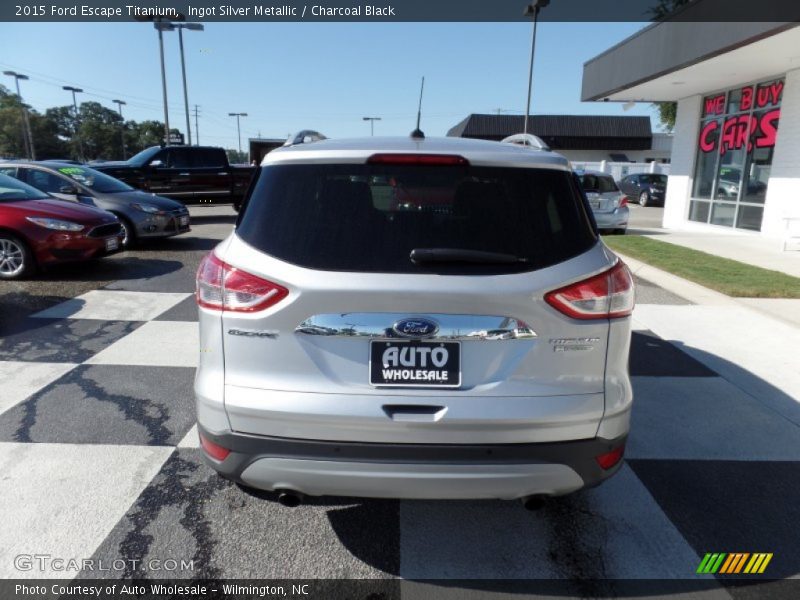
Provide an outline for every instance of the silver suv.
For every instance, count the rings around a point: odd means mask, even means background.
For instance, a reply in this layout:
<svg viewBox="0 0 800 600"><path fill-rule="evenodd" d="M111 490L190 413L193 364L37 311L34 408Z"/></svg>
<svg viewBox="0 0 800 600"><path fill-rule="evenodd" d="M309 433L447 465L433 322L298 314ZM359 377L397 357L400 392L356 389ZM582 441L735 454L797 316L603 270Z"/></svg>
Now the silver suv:
<svg viewBox="0 0 800 600"><path fill-rule="evenodd" d="M634 293L630 272L598 238L591 211L567 160L558 154L516 145L463 139L371 138L354 140L327 140L288 146L268 154L252 184L234 232L203 260L197 275L197 294L200 316L200 361L195 385L199 434L207 462L223 476L250 487L277 491L280 502L296 506L303 494L407 498L538 498L566 494L602 481L619 469L629 426L632 392L627 367Z"/></svg>

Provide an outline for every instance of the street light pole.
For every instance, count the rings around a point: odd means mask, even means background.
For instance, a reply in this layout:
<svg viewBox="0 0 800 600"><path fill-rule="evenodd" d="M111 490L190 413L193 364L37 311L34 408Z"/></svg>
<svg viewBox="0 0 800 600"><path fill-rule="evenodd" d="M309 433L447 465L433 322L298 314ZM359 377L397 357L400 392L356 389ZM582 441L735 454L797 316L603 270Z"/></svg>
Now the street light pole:
<svg viewBox="0 0 800 600"><path fill-rule="evenodd" d="M124 121L122 111L122 106L127 102L117 99L111 101L118 105L119 115L121 119L120 129L121 135L121 139L122 155L123 161L126 157L126 150L124 132Z"/></svg>
<svg viewBox="0 0 800 600"><path fill-rule="evenodd" d="M550 0L533 0L526 8L523 15L527 17L533 17L533 29L531 45L528 85L527 102L524 123L524 134L528 134L528 128L531 103L532 85L537 27L538 17L539 11L550 3Z"/></svg>
<svg viewBox="0 0 800 600"><path fill-rule="evenodd" d="M188 138L188 145L192 146L192 137L190 125L190 119L188 97L184 50L182 34L183 29L195 31L204 31L204 25L197 23L174 23L173 27L178 29L183 83L184 99L187 132Z"/></svg>
<svg viewBox="0 0 800 600"><path fill-rule="evenodd" d="M246 113L229 113L229 117L230 116L236 117L237 124L238 140L238 148L240 156L242 152L241 147L241 140L240 121L240 117L246 117L249 115Z"/></svg>
<svg viewBox="0 0 800 600"><path fill-rule="evenodd" d="M81 138L78 132L79 124L79 115L77 102L76 97L76 93L82 93L83 89L71 86L62 86L62 90L63 89L72 93L74 111L75 115L75 137L77 138L79 150L80 158L85 159L84 155Z"/></svg>
<svg viewBox="0 0 800 600"><path fill-rule="evenodd" d="M165 129L165 144L169 144L170 136L170 131L168 110L167 87L165 69L164 47L163 42L163 30L171 31L174 30L174 25L167 21L159 20L153 23L155 28L158 32L160 55L160 60L162 84L162 89Z"/></svg>
<svg viewBox="0 0 800 600"><path fill-rule="evenodd" d="M36 160L34 144L27 108L22 99L19 82L21 80L29 80L28 76L11 71L3 71L4 75L10 76L15 78L16 87L17 93L20 103L23 121L23 144L27 157L32 160Z"/></svg>
<svg viewBox="0 0 800 600"><path fill-rule="evenodd" d="M371 132L371 136L374 136L374 122L382 120L382 118L378 117L363 117L364 122L365 121L369 121L370 123Z"/></svg>

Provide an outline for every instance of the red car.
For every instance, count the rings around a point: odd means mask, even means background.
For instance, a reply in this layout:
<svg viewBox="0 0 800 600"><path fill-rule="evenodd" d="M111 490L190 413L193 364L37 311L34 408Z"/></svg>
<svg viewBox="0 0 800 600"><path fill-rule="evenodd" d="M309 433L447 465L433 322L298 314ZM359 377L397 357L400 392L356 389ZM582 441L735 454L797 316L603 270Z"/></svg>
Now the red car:
<svg viewBox="0 0 800 600"><path fill-rule="evenodd" d="M85 260L106 255L120 250L123 233L120 222L113 214L93 207L52 199L42 192L16 179L0 174L0 279L14 279L30 275L39 268L61 262Z"/></svg>

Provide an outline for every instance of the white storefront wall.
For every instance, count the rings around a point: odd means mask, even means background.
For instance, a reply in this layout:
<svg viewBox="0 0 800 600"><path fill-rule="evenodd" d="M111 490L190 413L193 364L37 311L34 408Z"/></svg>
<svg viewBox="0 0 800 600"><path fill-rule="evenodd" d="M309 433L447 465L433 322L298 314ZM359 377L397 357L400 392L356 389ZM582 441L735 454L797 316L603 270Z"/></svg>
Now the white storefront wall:
<svg viewBox="0 0 800 600"><path fill-rule="evenodd" d="M703 95L697 95L679 100L672 149L672 161L665 205L663 223L664 228L691 231L711 231L722 233L760 235L775 238L783 237L787 225L786 217L800 217L800 69L788 72L785 77L780 119L764 209L761 232L748 232L741 229L695 222L688 220L703 101ZM781 75L767 74L764 79Z"/></svg>

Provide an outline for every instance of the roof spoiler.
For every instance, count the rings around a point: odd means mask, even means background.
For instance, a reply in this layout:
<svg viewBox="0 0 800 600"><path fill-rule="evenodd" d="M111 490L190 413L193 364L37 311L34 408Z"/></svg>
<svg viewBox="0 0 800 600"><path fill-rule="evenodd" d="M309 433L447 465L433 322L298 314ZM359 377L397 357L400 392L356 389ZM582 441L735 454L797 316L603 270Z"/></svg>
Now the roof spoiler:
<svg viewBox="0 0 800 600"><path fill-rule="evenodd" d="M509 136L502 140L501 143L507 143L525 146L545 151L550 151L550 147L540 138L531 134L520 133Z"/></svg>
<svg viewBox="0 0 800 600"><path fill-rule="evenodd" d="M297 133L289 136L283 146L292 146L311 143L327 139L327 137L317 131L311 130L302 130Z"/></svg>

